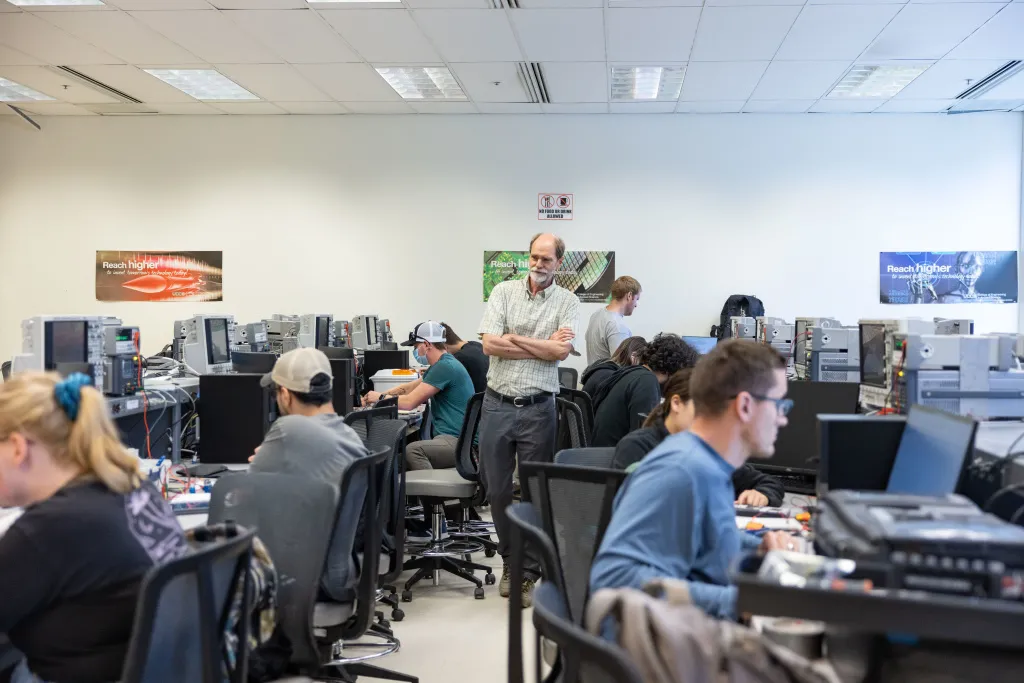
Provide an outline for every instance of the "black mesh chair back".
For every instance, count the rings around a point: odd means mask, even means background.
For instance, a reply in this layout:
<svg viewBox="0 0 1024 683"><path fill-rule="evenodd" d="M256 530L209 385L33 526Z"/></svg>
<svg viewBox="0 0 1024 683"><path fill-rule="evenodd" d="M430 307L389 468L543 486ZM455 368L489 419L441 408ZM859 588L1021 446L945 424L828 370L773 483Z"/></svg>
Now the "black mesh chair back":
<svg viewBox="0 0 1024 683"><path fill-rule="evenodd" d="M570 367L560 367L558 369L559 385L568 389L575 390L578 385L578 370Z"/></svg>
<svg viewBox="0 0 1024 683"><path fill-rule="evenodd" d="M377 473L381 481L377 517L381 531L380 543L375 546L388 554L389 558L387 572L381 580L389 583L399 578L404 560L405 518L405 438L408 425L404 420L396 420L384 417L379 417L370 423L368 436L365 441L368 450L373 454L383 449L389 454L379 467L381 471ZM370 546L363 546L357 540L357 547L365 551Z"/></svg>
<svg viewBox="0 0 1024 683"><path fill-rule="evenodd" d="M340 637L345 640L353 640L362 636L369 628L375 616L377 587L380 581L380 550L382 543L382 531L389 513L386 507L381 504L382 493L390 483L389 478L391 469L388 465L394 454L385 445L378 449L370 449L370 455L356 463L360 465L359 471L353 474L354 480L367 482L362 515L362 538L357 540L357 545L365 549L378 549L373 551L364 550L360 557L359 577L356 592L356 614L345 625ZM312 635L312 618L307 624ZM376 520L376 523L365 523L369 520Z"/></svg>
<svg viewBox="0 0 1024 683"><path fill-rule="evenodd" d="M624 651L617 646L591 634L569 617L565 596L556 584L545 582L535 589L533 605L533 621L538 633L558 645L564 673L560 680L564 683L643 683L643 678ZM542 650L538 648L536 656L536 680L540 681Z"/></svg>
<svg viewBox="0 0 1024 683"><path fill-rule="evenodd" d="M313 613L333 529L338 516L335 488L325 481L293 475L254 473L231 473L219 478L212 491L209 514L210 523L232 521L254 529L273 559L278 575L278 622L293 647L293 661L306 665L316 665L318 661L317 647L311 632ZM344 479L356 468L350 467L346 472Z"/></svg>
<svg viewBox="0 0 1024 683"><path fill-rule="evenodd" d="M0 366L0 376L2 376L2 380L5 382L9 379L11 372L12 361L4 361Z"/></svg>
<svg viewBox="0 0 1024 683"><path fill-rule="evenodd" d="M420 439L423 440L429 440L433 438L432 415L431 407L432 401L428 401L424 406L424 409L419 427Z"/></svg>
<svg viewBox="0 0 1024 683"><path fill-rule="evenodd" d="M249 568L254 530L239 528L235 537L204 545L190 554L155 567L147 574L142 584L130 642L121 681L125 683L176 683L182 681L201 683L220 683L224 681L224 656L230 646L235 664L229 680L233 683L245 682L247 675L249 618L240 619L233 644L227 643L224 634L231 605L238 589L242 588L241 614L249 614Z"/></svg>
<svg viewBox="0 0 1024 683"><path fill-rule="evenodd" d="M577 405L582 412L585 434L589 435L593 433L594 417L594 412L593 403L590 395L581 390L562 388L559 393L559 398L571 401Z"/></svg>
<svg viewBox="0 0 1024 683"><path fill-rule="evenodd" d="M373 408L362 410L356 410L343 417L345 423L353 428L365 443L370 428L370 424L376 419L398 419L397 400L393 406L380 406L379 404Z"/></svg>
<svg viewBox="0 0 1024 683"><path fill-rule="evenodd" d="M586 431L583 413L579 406L573 402L560 398L556 398L556 407L558 418L558 431L556 439L556 451L572 448L583 448L588 446L589 432Z"/></svg>
<svg viewBox="0 0 1024 683"><path fill-rule="evenodd" d="M555 455L555 463L559 464L603 468L611 468L615 453L615 447L587 447L562 450Z"/></svg>
<svg viewBox="0 0 1024 683"><path fill-rule="evenodd" d="M473 395L467 404L462 427L456 449L456 469L460 476L470 481L481 482L479 452L474 442L478 432L485 393L481 392Z"/></svg>
<svg viewBox="0 0 1024 683"><path fill-rule="evenodd" d="M520 479L536 480L534 503L540 512L544 527L554 546L558 562L558 577L567 597L568 610L574 623L581 624L588 591L591 564L610 519L615 496L626 475L624 471L548 463L521 463L520 468Z"/></svg>

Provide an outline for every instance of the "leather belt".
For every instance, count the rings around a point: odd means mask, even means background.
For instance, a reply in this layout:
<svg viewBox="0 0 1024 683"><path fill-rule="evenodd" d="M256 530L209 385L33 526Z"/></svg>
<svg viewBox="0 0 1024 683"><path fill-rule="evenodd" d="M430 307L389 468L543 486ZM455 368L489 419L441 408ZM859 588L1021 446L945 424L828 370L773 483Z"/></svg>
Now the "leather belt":
<svg viewBox="0 0 1024 683"><path fill-rule="evenodd" d="M518 407L524 407L542 402L553 398L554 394L550 393L540 393L529 396L516 396L518 397L507 396L488 388L486 394L504 403L508 403Z"/></svg>

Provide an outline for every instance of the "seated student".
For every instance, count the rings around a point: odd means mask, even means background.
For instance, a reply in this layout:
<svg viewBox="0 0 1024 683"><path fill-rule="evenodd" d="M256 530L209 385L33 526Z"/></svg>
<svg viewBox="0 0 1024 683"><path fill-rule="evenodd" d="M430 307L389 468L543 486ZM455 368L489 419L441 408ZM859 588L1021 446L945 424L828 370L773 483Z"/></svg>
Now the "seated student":
<svg viewBox="0 0 1024 683"><path fill-rule="evenodd" d="M612 467L632 472L644 457L667 437L686 430L692 423L694 411L689 386L693 369L687 368L673 374L665 384L663 391L663 401L648 417L643 428L632 432L622 439L617 446ZM747 462L733 472L732 479L737 503L756 506L779 506L783 502L784 490L781 482L776 478L760 472Z"/></svg>
<svg viewBox="0 0 1024 683"><path fill-rule="evenodd" d="M736 618L736 588L729 585L729 566L742 550L765 549L795 549L795 540L781 532L766 532L761 540L736 528L731 474L751 457L771 457L778 429L784 425L791 402L787 401L786 361L769 346L740 338L723 342L703 358L694 370L690 385L695 417L689 430L668 437L642 460L617 493L610 523L591 568L590 585L591 592L604 588L641 587L653 578L666 577L687 581L693 603L711 615L723 618Z"/></svg>
<svg viewBox="0 0 1024 683"><path fill-rule="evenodd" d="M130 639L141 580L152 567L188 553L188 546L178 522L163 497L141 476L138 459L125 450L107 413L105 400L86 375L76 374L62 380L57 374L27 373L14 375L0 386L0 507L24 506L24 512L0 538L0 630L26 658L9 674L15 683L103 683L119 680Z"/></svg>
<svg viewBox="0 0 1024 683"><path fill-rule="evenodd" d="M279 358L270 372L260 381L263 386L273 388L281 417L273 423L251 459L250 472L298 475L324 481L339 489L344 472L351 463L368 453L357 433L334 412L331 365L323 351L311 348L299 348L286 353ZM357 569L353 555L366 484L354 487L357 493L339 507L339 519L335 527L321 581L321 590L331 599L342 602L351 600L357 578Z"/></svg>
<svg viewBox="0 0 1024 683"><path fill-rule="evenodd" d="M433 431L435 435L432 439L413 442L406 447L406 470L455 468L457 442L461 432L466 408L474 393L472 381L465 367L451 354L447 352L445 330L439 322L429 321L417 325L402 346L412 346L418 362L431 366L422 378L399 386L382 393L371 391L364 397L370 402L375 402L384 397L398 396L398 409L411 410L430 400Z"/></svg>
<svg viewBox="0 0 1024 683"><path fill-rule="evenodd" d="M445 322L441 323L445 330L445 342L448 350L466 369L473 383L474 393L480 393L486 391L487 381L486 377L489 367L489 357L483 353L483 348L480 342L462 340Z"/></svg>
<svg viewBox="0 0 1024 683"><path fill-rule="evenodd" d="M611 358L598 361L593 363L584 370L581 379L583 391L593 398L601 384L621 368L630 366L639 365L641 355L647 344L646 340L638 335L626 339L618 346Z"/></svg>
<svg viewBox="0 0 1024 683"><path fill-rule="evenodd" d="M646 415L656 408L661 400L661 386L671 374L685 367L693 367L699 358L698 353L678 336L671 334L659 334L647 346L641 354L640 365L621 368L601 384L593 398L595 418L593 432L590 445L596 447L616 446L619 440L642 423L641 414Z"/></svg>

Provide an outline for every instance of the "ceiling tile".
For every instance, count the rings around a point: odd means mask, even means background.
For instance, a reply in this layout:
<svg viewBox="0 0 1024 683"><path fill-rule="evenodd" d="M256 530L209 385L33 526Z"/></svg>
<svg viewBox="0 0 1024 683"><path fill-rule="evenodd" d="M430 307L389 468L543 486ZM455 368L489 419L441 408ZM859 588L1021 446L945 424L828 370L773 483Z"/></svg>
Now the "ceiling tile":
<svg viewBox="0 0 1024 683"><path fill-rule="evenodd" d="M723 102L748 99L758 83L770 62L764 61L758 62L691 62L687 67L680 99L684 101L696 101Z"/></svg>
<svg viewBox="0 0 1024 683"><path fill-rule="evenodd" d="M229 18L246 32L271 49L284 60L291 63L341 63L362 61L359 57L326 22L313 11L235 11L226 14Z"/></svg>
<svg viewBox="0 0 1024 683"><path fill-rule="evenodd" d="M101 92L55 72L44 66L1 66L0 71L0 76L31 88L62 101L72 103L83 104L111 103L117 100Z"/></svg>
<svg viewBox="0 0 1024 683"><path fill-rule="evenodd" d="M948 57L956 59L1024 59L1024 3L1016 2L1008 6L951 52Z"/></svg>
<svg viewBox="0 0 1024 683"><path fill-rule="evenodd" d="M400 114L411 114L415 113L410 106L403 101L395 102L344 102L343 105L351 112L357 114L387 115Z"/></svg>
<svg viewBox="0 0 1024 683"><path fill-rule="evenodd" d="M18 7L10 4L4 0L0 0L0 12L14 13L15 12L21 12L22 10ZM6 107L4 107L0 109L6 109L7 111L11 111Z"/></svg>
<svg viewBox="0 0 1024 683"><path fill-rule="evenodd" d="M249 10L253 9L257 10L278 9L304 9L310 6L303 0L207 0L218 9L237 10Z"/></svg>
<svg viewBox="0 0 1024 683"><path fill-rule="evenodd" d="M219 102L210 106L212 106L228 114L243 115L277 115L287 113L282 109L269 102Z"/></svg>
<svg viewBox="0 0 1024 683"><path fill-rule="evenodd" d="M118 7L124 10L181 10L204 9L212 9L212 6L205 0L103 0L109 4Z"/></svg>
<svg viewBox="0 0 1024 683"><path fill-rule="evenodd" d="M542 64L542 69L547 87L549 98L553 103L607 102L609 97L608 72L605 63L582 63L559 62Z"/></svg>
<svg viewBox="0 0 1024 683"><path fill-rule="evenodd" d="M706 6L743 6L766 5L804 5L807 0L707 0Z"/></svg>
<svg viewBox="0 0 1024 683"><path fill-rule="evenodd" d="M649 61L656 62L683 62L688 59L701 14L700 7L667 7L663 8L629 9L608 9L605 14L607 25L607 59L611 62Z"/></svg>
<svg viewBox="0 0 1024 683"><path fill-rule="evenodd" d="M806 112L809 108L815 104L816 100L812 99L788 99L786 100L751 100L747 102L742 111L745 113L801 113Z"/></svg>
<svg viewBox="0 0 1024 683"><path fill-rule="evenodd" d="M251 92L270 102L294 102L323 101L331 99L297 73L294 67L281 64L243 64L241 65L215 65L219 71Z"/></svg>
<svg viewBox="0 0 1024 683"><path fill-rule="evenodd" d="M282 61L279 57L263 45L253 39L230 21L225 14L217 11L146 11L132 12L132 16L184 47L198 57L210 63L273 63Z"/></svg>
<svg viewBox="0 0 1024 683"><path fill-rule="evenodd" d="M322 115L345 114L350 112L342 105L335 102L278 102L277 105L286 111L291 114L306 115Z"/></svg>
<svg viewBox="0 0 1024 683"><path fill-rule="evenodd" d="M203 63L200 59L124 12L60 12L47 14L44 18L58 27L131 64L164 65L177 65Z"/></svg>
<svg viewBox="0 0 1024 683"><path fill-rule="evenodd" d="M752 99L766 100L807 99L816 100L827 95L835 84L842 78L851 65L849 61L783 62L775 61L770 64L753 94Z"/></svg>
<svg viewBox="0 0 1024 683"><path fill-rule="evenodd" d="M152 107L162 114L175 115L224 115L222 112L209 105L199 102L186 103L156 104Z"/></svg>
<svg viewBox="0 0 1024 683"><path fill-rule="evenodd" d="M864 54L864 59L940 59L981 26L1002 8L1005 4L983 3L969 3L933 4L912 4L905 6L895 18L880 34Z"/></svg>
<svg viewBox="0 0 1024 683"><path fill-rule="evenodd" d="M355 102L393 101L402 99L373 68L365 64L309 64L296 66L300 73L320 89L337 101L346 102L350 101Z"/></svg>
<svg viewBox="0 0 1024 683"><path fill-rule="evenodd" d="M542 114L542 109L540 104L532 103L506 103L478 102L477 107L480 112L484 114Z"/></svg>
<svg viewBox="0 0 1024 683"><path fill-rule="evenodd" d="M529 102L529 97L519 77L515 62L493 62L491 63L461 63L451 64L452 70L467 96L474 102Z"/></svg>
<svg viewBox="0 0 1024 683"><path fill-rule="evenodd" d="M489 0L405 0L404 4L413 9L439 9L462 8L489 9L493 7Z"/></svg>
<svg viewBox="0 0 1024 683"><path fill-rule="evenodd" d="M780 60L855 59L863 52L901 9L900 5L877 4L873 5L820 5L805 7L784 41L775 58Z"/></svg>
<svg viewBox="0 0 1024 683"><path fill-rule="evenodd" d="M0 45L0 65L36 65L43 64L43 61L7 47Z"/></svg>
<svg viewBox="0 0 1024 683"><path fill-rule="evenodd" d="M745 104L746 100L733 100L731 101L705 101L679 102L677 110L678 113L733 113L740 112Z"/></svg>
<svg viewBox="0 0 1024 683"><path fill-rule="evenodd" d="M786 6L749 6L745 7L708 7L703 10L690 61L736 61L772 59L800 11L800 7Z"/></svg>
<svg viewBox="0 0 1024 683"><path fill-rule="evenodd" d="M354 10L325 10L319 12L363 58L370 62L404 64L440 63L442 59L424 34L415 23L410 12L403 10L388 9Z"/></svg>
<svg viewBox="0 0 1024 683"><path fill-rule="evenodd" d="M33 102L15 105L27 113L43 116L94 116L95 114L85 109L66 102Z"/></svg>
<svg viewBox="0 0 1024 683"><path fill-rule="evenodd" d="M983 94L982 99L989 100L1005 100L1024 99L1024 72L1018 72L1017 74Z"/></svg>
<svg viewBox="0 0 1024 683"><path fill-rule="evenodd" d="M895 96L896 100L913 99L942 99L953 98L970 86L967 81L976 82L986 77L1005 63L1001 60L954 60L946 59L937 62L915 79Z"/></svg>
<svg viewBox="0 0 1024 683"><path fill-rule="evenodd" d="M89 65L85 66L74 66L73 68L94 79L144 102L149 103L171 103L182 102L191 103L196 102L192 97L177 89L133 66L127 65Z"/></svg>
<svg viewBox="0 0 1024 683"><path fill-rule="evenodd" d="M514 35L506 13L493 10L464 10L428 10L416 11L413 17L448 62L521 61L522 55Z"/></svg>
<svg viewBox="0 0 1024 683"><path fill-rule="evenodd" d="M540 105L544 113L551 114L604 114L608 113L608 103L580 103L576 104L554 103Z"/></svg>
<svg viewBox="0 0 1024 683"><path fill-rule="evenodd" d="M657 7L699 7L703 4L702 0L609 0L608 6L614 8L634 8ZM790 2L803 4L804 0L789 0ZM777 0L774 4L786 4L788 3Z"/></svg>
<svg viewBox="0 0 1024 683"><path fill-rule="evenodd" d="M413 110L422 114L473 114L478 113L476 108L471 102L438 102L414 101L409 103Z"/></svg>
<svg viewBox="0 0 1024 683"><path fill-rule="evenodd" d="M858 4L894 4L903 5L907 4L907 0L858 0ZM807 0L807 5L813 5L846 4L850 4L850 0Z"/></svg>
<svg viewBox="0 0 1024 683"><path fill-rule="evenodd" d="M518 10L512 13L513 24L528 61L546 62L605 61L605 50L604 26L602 10L592 9L573 9L565 10L551 9L547 10Z"/></svg>
<svg viewBox="0 0 1024 683"><path fill-rule="evenodd" d="M0 24L0 43L51 64L116 64L122 61L57 28L31 13L19 13L17 14L5 14Z"/></svg>
<svg viewBox="0 0 1024 683"><path fill-rule="evenodd" d="M892 99L875 110L876 113L930 113L943 112L955 103L955 100L949 99L934 99L904 100Z"/></svg>
<svg viewBox="0 0 1024 683"><path fill-rule="evenodd" d="M816 103L809 111L815 113L867 113L873 111L887 101L883 99L871 99L861 98L859 99L823 99Z"/></svg>
<svg viewBox="0 0 1024 683"><path fill-rule="evenodd" d="M673 113L678 102L614 102L609 105L610 113L636 114Z"/></svg>
<svg viewBox="0 0 1024 683"><path fill-rule="evenodd" d="M598 8L603 7L603 0L519 0L519 7L525 9L556 9L579 8Z"/></svg>

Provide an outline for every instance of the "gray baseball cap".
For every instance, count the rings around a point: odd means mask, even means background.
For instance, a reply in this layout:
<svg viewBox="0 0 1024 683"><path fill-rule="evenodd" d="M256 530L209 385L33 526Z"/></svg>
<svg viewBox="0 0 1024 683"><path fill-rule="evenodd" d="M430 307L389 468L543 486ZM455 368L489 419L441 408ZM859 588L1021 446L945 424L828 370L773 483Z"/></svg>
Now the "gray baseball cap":
<svg viewBox="0 0 1024 683"><path fill-rule="evenodd" d="M276 385L294 392L306 394L331 389L333 382L330 361L322 351L314 348L298 348L283 354L276 362L271 372L264 375L260 382L263 387Z"/></svg>

